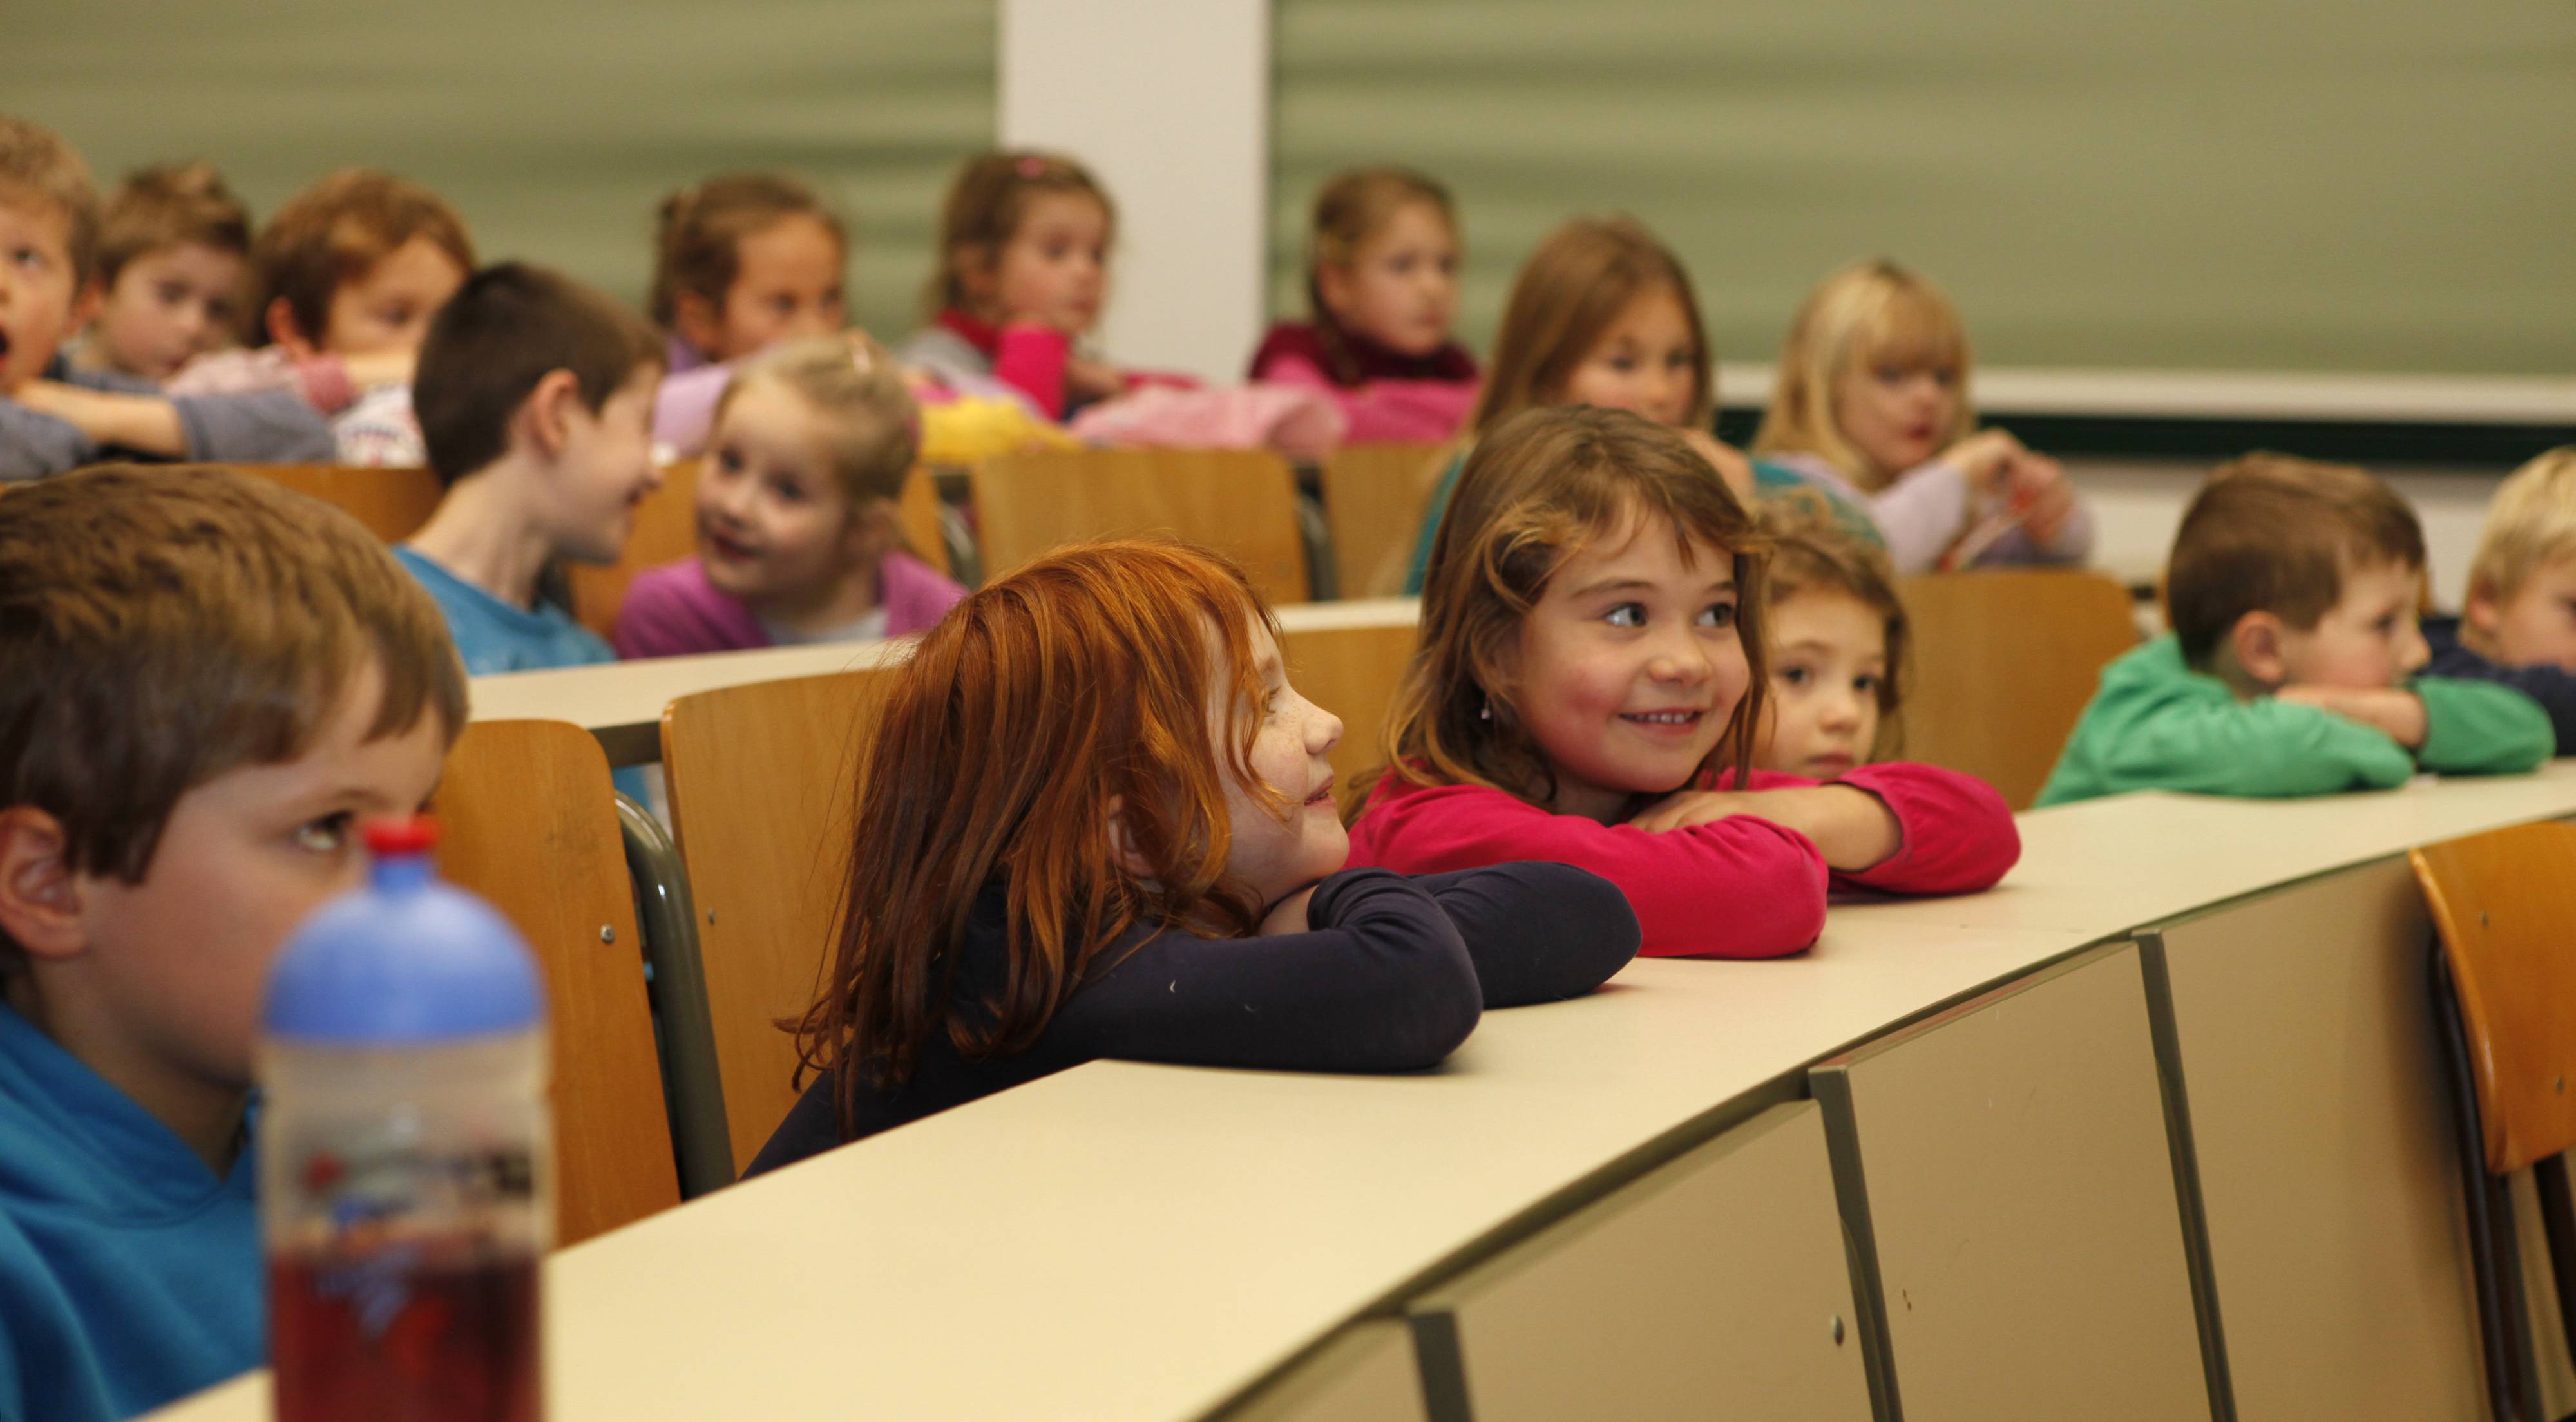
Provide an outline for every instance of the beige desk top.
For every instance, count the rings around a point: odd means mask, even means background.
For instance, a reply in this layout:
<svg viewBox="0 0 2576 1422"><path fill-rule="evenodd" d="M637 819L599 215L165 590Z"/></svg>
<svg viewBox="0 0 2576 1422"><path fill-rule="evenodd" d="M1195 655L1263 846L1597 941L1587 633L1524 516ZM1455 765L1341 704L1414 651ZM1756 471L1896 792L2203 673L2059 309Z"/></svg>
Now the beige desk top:
<svg viewBox="0 0 2576 1422"><path fill-rule="evenodd" d="M567 721L589 728L601 741L613 766L658 761L660 719L665 706L678 697L726 687L873 667L908 655L908 640L829 644L647 660L473 678L469 689L472 719L546 719ZM1292 631L1361 626L1412 625L1418 618L1418 600L1397 598L1293 605L1277 610L1284 629Z"/></svg>
<svg viewBox="0 0 2576 1422"><path fill-rule="evenodd" d="M1987 367L1975 371L1974 392L1979 409L2023 414L2446 423L2576 424L2576 379L2542 376L2522 377L2219 371ZM1716 381L1729 406L1763 406L1776 376L1773 365L1758 363L1722 363Z"/></svg>
<svg viewBox="0 0 2576 1422"><path fill-rule="evenodd" d="M1642 962L1584 1001L1493 1013L1448 1065L1420 1077L1360 1078L1092 1064L838 1151L563 1252L548 1268L555 1416L812 1416L1186 1418L1202 1412L1335 1327L1460 1257L1525 1212L1807 1063L2096 940L2260 887L2497 824L2576 812L2576 762L2525 779L2452 782L2380 796L2284 805L2139 797L2024 815L2024 863L2000 892L1967 901L1839 906L1814 952L1773 963ZM264 1386L255 1379L202 1397L176 1414L192 1419L265 1416Z"/></svg>

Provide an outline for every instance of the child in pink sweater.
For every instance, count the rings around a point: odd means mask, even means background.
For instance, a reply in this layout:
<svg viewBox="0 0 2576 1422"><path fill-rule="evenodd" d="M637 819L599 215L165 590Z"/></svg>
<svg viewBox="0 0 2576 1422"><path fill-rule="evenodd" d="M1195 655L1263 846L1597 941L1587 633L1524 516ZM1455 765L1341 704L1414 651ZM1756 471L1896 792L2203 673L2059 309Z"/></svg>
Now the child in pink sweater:
<svg viewBox="0 0 2576 1422"><path fill-rule="evenodd" d="M1454 206L1446 187L1418 173L1392 167L1357 170L1337 176L1317 195L1307 275L1311 320L1279 323L1270 329L1251 360L1250 379L1320 388L1343 410L1349 442L1441 442L1457 434L1475 405L1480 386L1477 361L1451 334L1458 299L1459 231Z"/></svg>
<svg viewBox="0 0 2576 1422"><path fill-rule="evenodd" d="M1352 829L1353 863L1422 874L1526 858L1574 864L1619 883L1639 917L1645 955L1759 958L1801 951L1821 932L1828 889L1837 885L1907 893L1968 893L1991 886L2018 857L2018 837L2001 796L1971 777L1920 765L1856 765L1828 781L1752 768L1766 700L1761 540L1741 503L1682 433L1618 410L1548 406L1516 415L1477 443L1439 532L1424 593L1420 645L1390 716L1387 770Z"/></svg>
<svg viewBox="0 0 2576 1422"><path fill-rule="evenodd" d="M904 635L926 629L963 596L963 589L902 548L894 508L918 448L918 416L899 371L880 346L864 337L825 336L785 344L747 362L724 394L696 488L699 555L639 575L627 592L611 640L622 657L637 658Z"/></svg>

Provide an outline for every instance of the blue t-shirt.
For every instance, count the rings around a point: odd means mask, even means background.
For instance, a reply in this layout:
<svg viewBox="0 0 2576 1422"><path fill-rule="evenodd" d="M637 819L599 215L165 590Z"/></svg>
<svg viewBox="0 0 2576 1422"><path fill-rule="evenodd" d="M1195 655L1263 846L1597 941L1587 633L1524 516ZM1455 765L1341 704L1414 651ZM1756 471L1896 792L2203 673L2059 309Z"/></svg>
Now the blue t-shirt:
<svg viewBox="0 0 2576 1422"><path fill-rule="evenodd" d="M393 554L438 604L469 676L580 666L615 661L615 654L606 642L573 620L560 608L542 602L532 609L517 607L460 578L406 545L395 545Z"/></svg>
<svg viewBox="0 0 2576 1422"><path fill-rule="evenodd" d="M265 1359L264 1278L254 1191L256 1153L247 1143L228 1175L221 1179L165 1125L14 1012L0 1005L0 1417L15 1422L103 1422L132 1416L256 1367Z"/></svg>

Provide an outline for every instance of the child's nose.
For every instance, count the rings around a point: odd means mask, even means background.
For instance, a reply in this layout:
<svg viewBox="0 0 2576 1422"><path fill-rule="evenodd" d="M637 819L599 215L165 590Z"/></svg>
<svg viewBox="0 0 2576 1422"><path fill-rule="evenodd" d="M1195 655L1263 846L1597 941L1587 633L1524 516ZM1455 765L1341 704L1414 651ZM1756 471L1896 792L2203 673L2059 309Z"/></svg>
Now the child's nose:
<svg viewBox="0 0 2576 1422"><path fill-rule="evenodd" d="M1346 728L1342 720L1334 714L1316 706L1308 722L1307 745L1311 754L1319 756L1326 755L1342 741Z"/></svg>
<svg viewBox="0 0 2576 1422"><path fill-rule="evenodd" d="M2410 621L2406 624L2400 656L2402 673L2411 676L2429 662L2429 645L2422 634L2419 624Z"/></svg>
<svg viewBox="0 0 2576 1422"><path fill-rule="evenodd" d="M1684 632L1665 639L1648 664L1648 675L1659 681L1693 684L1706 679L1711 670L1710 659L1696 638Z"/></svg>

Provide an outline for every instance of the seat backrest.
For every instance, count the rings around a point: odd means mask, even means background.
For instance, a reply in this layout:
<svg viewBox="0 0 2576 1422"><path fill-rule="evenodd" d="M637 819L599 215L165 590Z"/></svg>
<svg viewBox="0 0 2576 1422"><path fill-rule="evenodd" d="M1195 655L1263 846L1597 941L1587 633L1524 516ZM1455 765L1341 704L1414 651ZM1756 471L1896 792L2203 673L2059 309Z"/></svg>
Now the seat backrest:
<svg viewBox="0 0 2576 1422"><path fill-rule="evenodd" d="M680 1195L637 929L607 760L594 738L570 723L527 720L470 723L449 755L434 806L442 824L441 871L452 882L491 901L526 937L543 967L550 1011L558 1198L558 1243L571 1244L678 1204Z"/></svg>
<svg viewBox="0 0 2576 1422"><path fill-rule="evenodd" d="M1241 564L1255 588L1273 603L1304 602L1310 594L1292 472L1280 456L1267 450L1079 449L1028 452L997 457L978 466L971 477L987 583L1067 543L1157 533L1174 535L1225 553Z"/></svg>
<svg viewBox="0 0 2576 1422"><path fill-rule="evenodd" d="M642 571L686 558L695 552L695 493L700 461L691 459L666 467L662 485L637 504L631 531L620 557L614 564L566 564L575 609L582 624L604 639L610 635L628 586Z"/></svg>
<svg viewBox="0 0 2576 1422"><path fill-rule="evenodd" d="M926 466L916 466L907 478L898 501L898 521L906 542L914 554L942 574L955 576L948 550L943 507L934 471Z"/></svg>
<svg viewBox="0 0 2576 1422"><path fill-rule="evenodd" d="M2475 1077L2487 1170L2499 1176L2576 1147L2576 1096L2568 1082L2576 1073L2576 825L2555 821L2506 828L2417 848L2409 853L2449 963Z"/></svg>
<svg viewBox="0 0 2576 1422"><path fill-rule="evenodd" d="M1322 491L1341 596L1348 598L1390 596L1401 592L1406 566L1419 533L1429 494L1436 482L1449 446L1438 444L1347 445L1330 453L1321 464Z"/></svg>
<svg viewBox="0 0 2576 1422"><path fill-rule="evenodd" d="M1381 740L1399 680L1413 652L1418 634L1414 624L1290 630L1282 637L1282 652L1291 684L1307 700L1339 717L1344 723L1343 739L1329 757L1341 789L1360 787L1360 777L1384 763Z"/></svg>
<svg viewBox="0 0 2576 1422"><path fill-rule="evenodd" d="M759 683L689 695L672 702L663 716L662 743L673 820L700 920L701 952L735 1164L746 1167L795 1101L796 1041L776 1023L801 1016L811 1002L831 952L830 934L847 875L862 749L894 668Z"/></svg>
<svg viewBox="0 0 2576 1422"><path fill-rule="evenodd" d="M350 513L385 543L399 542L418 530L435 510L445 490L426 468L380 468L323 464L240 464L228 466L308 495Z"/></svg>
<svg viewBox="0 0 2576 1422"><path fill-rule="evenodd" d="M1899 595L1908 612L1913 642L1904 691L1902 757L1973 774L1993 785L2016 810L2030 807L2108 663L2138 641L2130 594L2118 581L2097 573L2072 570L1998 570L1917 576L1900 580Z"/></svg>

